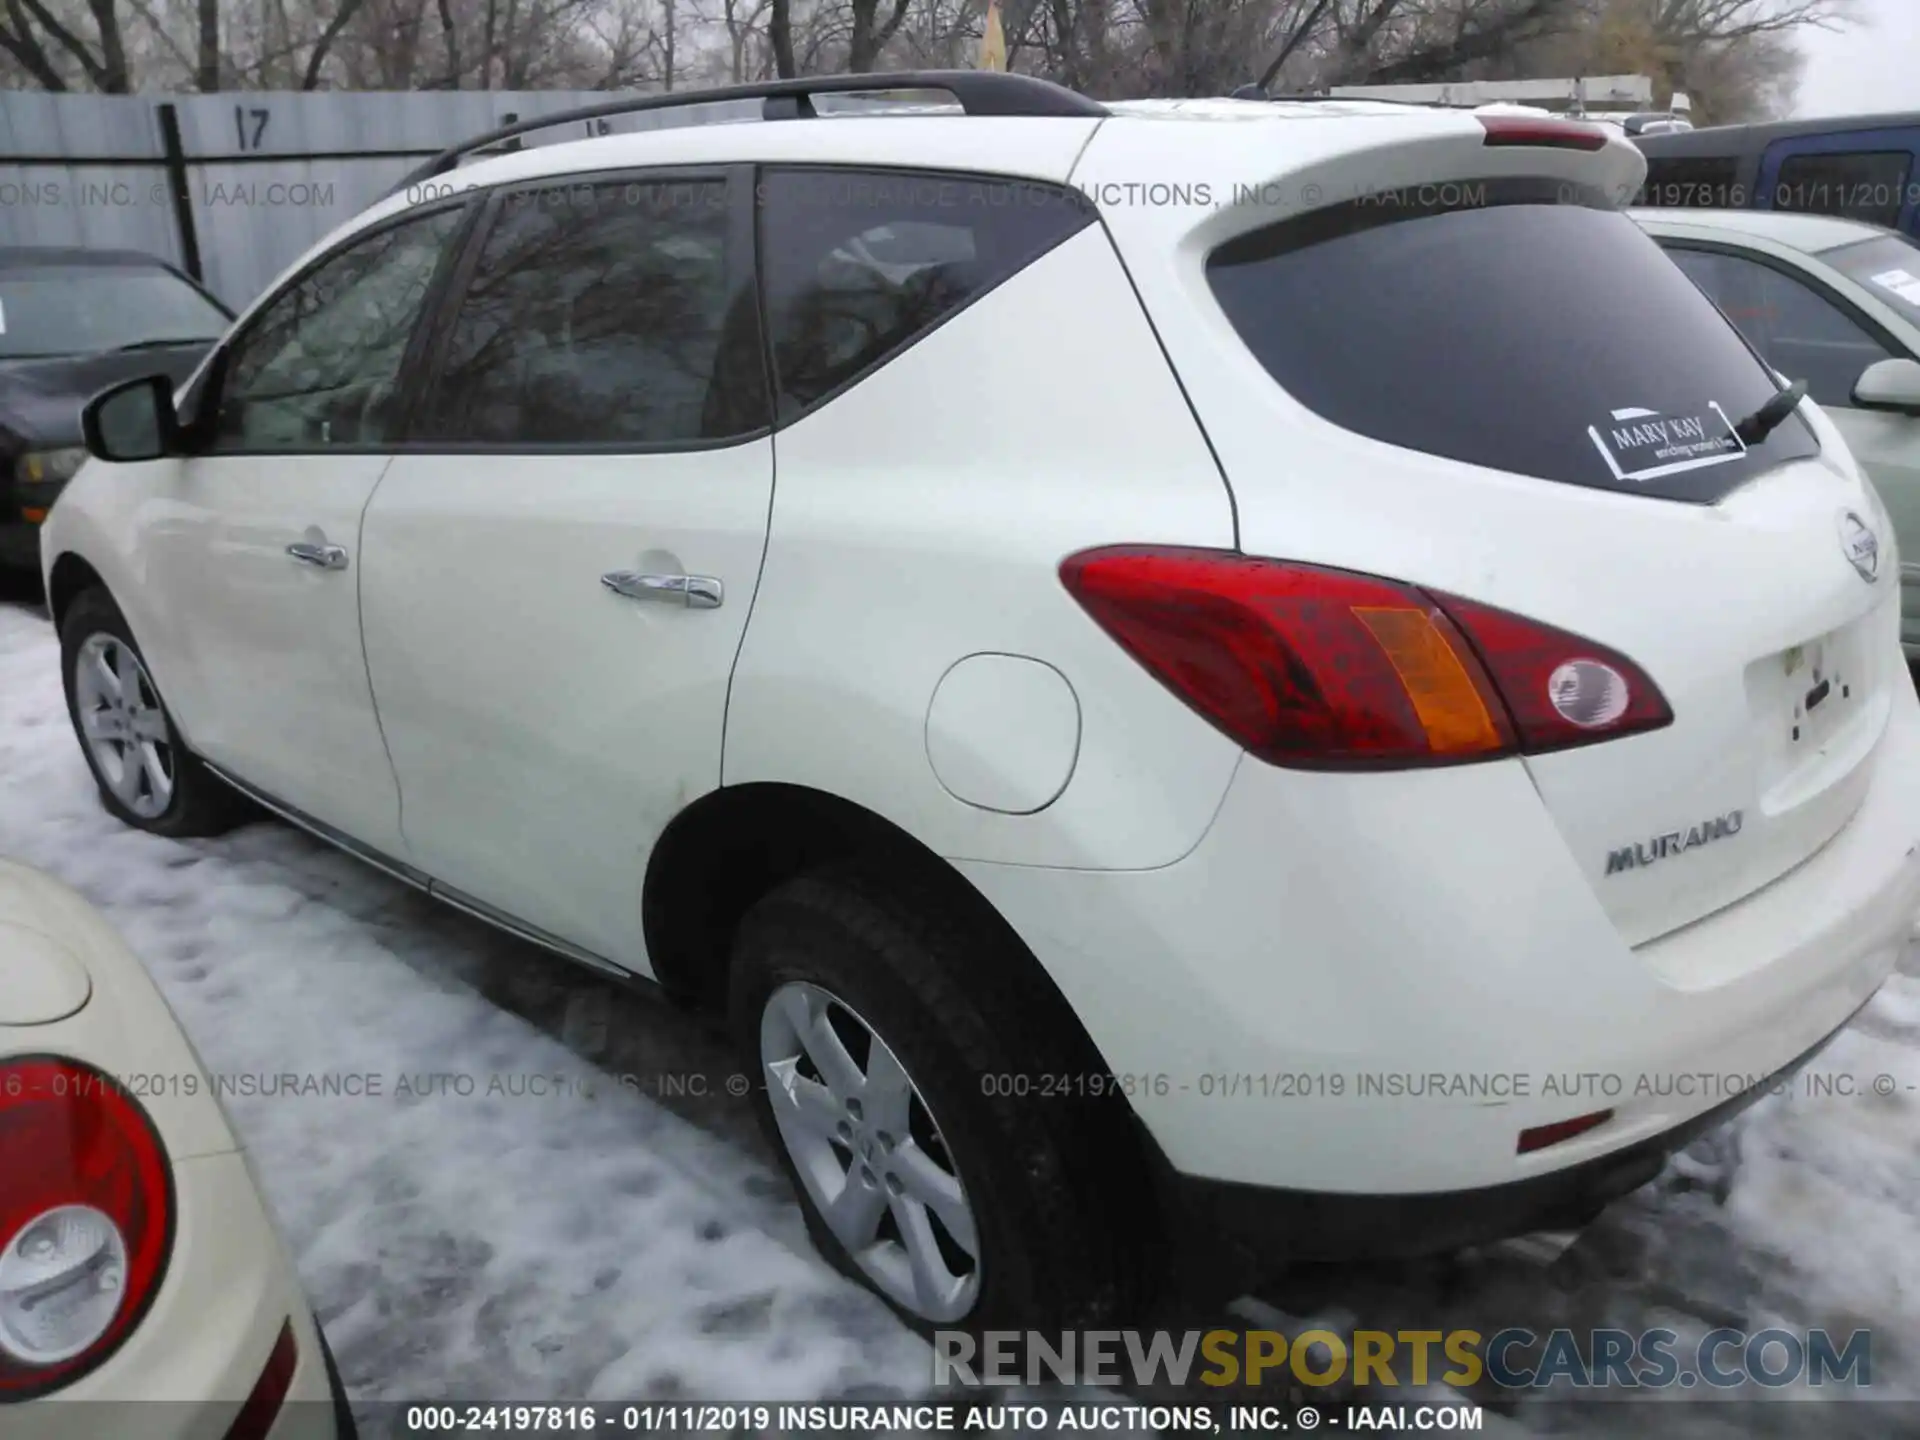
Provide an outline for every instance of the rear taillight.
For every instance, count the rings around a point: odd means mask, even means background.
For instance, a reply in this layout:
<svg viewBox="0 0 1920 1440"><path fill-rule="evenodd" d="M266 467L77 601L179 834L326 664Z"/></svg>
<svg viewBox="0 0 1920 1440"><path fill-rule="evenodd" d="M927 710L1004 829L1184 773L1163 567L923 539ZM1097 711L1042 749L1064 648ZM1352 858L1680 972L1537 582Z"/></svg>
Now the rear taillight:
<svg viewBox="0 0 1920 1440"><path fill-rule="evenodd" d="M1063 584L1094 620L1176 695L1255 756L1279 766L1326 769L1382 769L1462 762L1588 743L1668 723L1672 715L1645 673L1614 652L1505 612L1363 574L1210 550L1121 545L1078 553L1061 565Z"/></svg>
<svg viewBox="0 0 1920 1440"><path fill-rule="evenodd" d="M172 1240L173 1198L170 1169L159 1136L144 1111L115 1081L93 1068L62 1058L38 1056L0 1061L0 1403L29 1398L68 1384L103 1361L131 1332L161 1286Z"/></svg>
<svg viewBox="0 0 1920 1440"><path fill-rule="evenodd" d="M1609 138L1606 131L1596 126L1559 118L1496 114L1478 116L1485 131L1484 144L1491 147L1537 147L1597 151L1604 148Z"/></svg>

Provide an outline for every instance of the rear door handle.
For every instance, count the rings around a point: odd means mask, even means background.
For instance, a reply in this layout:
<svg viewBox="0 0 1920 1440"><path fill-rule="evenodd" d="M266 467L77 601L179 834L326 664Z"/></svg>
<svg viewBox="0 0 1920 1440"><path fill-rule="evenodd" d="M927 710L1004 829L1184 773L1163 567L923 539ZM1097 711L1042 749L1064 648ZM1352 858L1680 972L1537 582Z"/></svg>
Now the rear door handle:
<svg viewBox="0 0 1920 1440"><path fill-rule="evenodd" d="M660 601L689 608L710 609L721 607L724 595L723 583L718 579L705 576L678 574L649 574L632 571L613 571L602 575L601 581L604 586L618 594L635 599Z"/></svg>
<svg viewBox="0 0 1920 1440"><path fill-rule="evenodd" d="M303 542L290 543L286 548L286 553L297 561L327 570L342 570L348 567L348 553L344 547L325 543Z"/></svg>

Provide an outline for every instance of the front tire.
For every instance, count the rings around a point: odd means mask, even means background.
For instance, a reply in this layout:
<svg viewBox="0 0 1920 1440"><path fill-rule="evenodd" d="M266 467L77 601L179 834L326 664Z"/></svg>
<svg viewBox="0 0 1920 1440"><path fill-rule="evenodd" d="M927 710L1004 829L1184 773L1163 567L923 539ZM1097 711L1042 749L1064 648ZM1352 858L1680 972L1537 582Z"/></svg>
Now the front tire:
<svg viewBox="0 0 1920 1440"><path fill-rule="evenodd" d="M70 719L105 808L124 824L177 839L226 832L246 816L242 800L187 750L122 613L105 590L95 587L75 598L61 624L62 673Z"/></svg>
<svg viewBox="0 0 1920 1440"><path fill-rule="evenodd" d="M815 1244L836 1268L872 1288L915 1329L1082 1328L1120 1319L1146 1301L1148 1221L1135 1207L1144 1189L1124 1101L1092 1076L1074 1081L1085 1062L1020 970L1009 938L964 918L945 894L875 868L845 865L792 880L761 900L743 921L735 941L729 1012L759 1117L795 1187Z"/></svg>

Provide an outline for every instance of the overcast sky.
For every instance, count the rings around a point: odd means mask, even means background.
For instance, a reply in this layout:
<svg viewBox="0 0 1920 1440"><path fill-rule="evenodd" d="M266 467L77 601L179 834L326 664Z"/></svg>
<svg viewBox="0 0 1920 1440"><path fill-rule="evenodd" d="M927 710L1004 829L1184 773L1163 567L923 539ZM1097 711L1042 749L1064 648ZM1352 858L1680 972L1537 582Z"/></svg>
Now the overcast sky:
<svg viewBox="0 0 1920 1440"><path fill-rule="evenodd" d="M1863 22L1833 33L1810 28L1799 32L1799 43L1808 60L1798 96L1797 115L1818 116L1892 110L1920 110L1920 0L1858 0L1855 9Z"/></svg>

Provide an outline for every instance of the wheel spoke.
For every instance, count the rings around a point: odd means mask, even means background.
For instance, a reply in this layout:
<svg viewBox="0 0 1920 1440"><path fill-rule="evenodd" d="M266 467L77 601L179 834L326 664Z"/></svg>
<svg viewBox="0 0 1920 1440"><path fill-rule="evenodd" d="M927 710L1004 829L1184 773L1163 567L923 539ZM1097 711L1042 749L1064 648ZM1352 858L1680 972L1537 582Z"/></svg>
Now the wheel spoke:
<svg viewBox="0 0 1920 1440"><path fill-rule="evenodd" d="M877 1237L880 1221L887 1209L887 1199L883 1188L862 1180L859 1165L850 1167L841 1192L823 1212L828 1228L850 1252L858 1252L872 1245Z"/></svg>
<svg viewBox="0 0 1920 1440"><path fill-rule="evenodd" d="M167 743L169 739L165 717L159 709L147 708L131 714L128 727L132 735L139 739L159 744Z"/></svg>
<svg viewBox="0 0 1920 1440"><path fill-rule="evenodd" d="M137 751L141 769L146 775L149 793L155 800L163 803L170 798L172 783L155 745L147 740L138 744Z"/></svg>
<svg viewBox="0 0 1920 1440"><path fill-rule="evenodd" d="M960 1282L948 1269L937 1242L926 1207L905 1197L896 1197L890 1205L902 1235L910 1266L916 1303L922 1314L934 1317L940 1317L949 1305Z"/></svg>
<svg viewBox="0 0 1920 1440"><path fill-rule="evenodd" d="M797 1074L797 1061L788 1060L767 1065L769 1094L777 1108L795 1119L807 1131L828 1139L836 1137L838 1127L844 1117L843 1109L827 1086Z"/></svg>
<svg viewBox="0 0 1920 1440"><path fill-rule="evenodd" d="M893 1168L908 1199L933 1211L956 1244L977 1262L979 1258L979 1243L973 1217L958 1179L943 1168L915 1142L908 1140L893 1153Z"/></svg>
<svg viewBox="0 0 1920 1440"><path fill-rule="evenodd" d="M869 1125L903 1139L907 1135L912 1088L909 1078L888 1046L875 1035L871 1042L866 1073L860 1091L865 1121Z"/></svg>
<svg viewBox="0 0 1920 1440"><path fill-rule="evenodd" d="M120 678L109 658L110 652L103 648L92 651L89 662L95 678L105 694L115 699L124 698L124 688Z"/></svg>
<svg viewBox="0 0 1920 1440"><path fill-rule="evenodd" d="M109 778L109 787L112 793L124 803L131 807L138 798L141 770L131 746L115 740L116 773Z"/></svg>
<svg viewBox="0 0 1920 1440"><path fill-rule="evenodd" d="M836 1099L843 1101L859 1095L865 1079L829 1020L825 1003L795 989L785 1001L787 1015L807 1055Z"/></svg>
<svg viewBox="0 0 1920 1440"><path fill-rule="evenodd" d="M130 649L124 645L115 645L111 651L113 667L117 681L118 693L125 704L132 705L140 702L140 668Z"/></svg>
<svg viewBox="0 0 1920 1440"><path fill-rule="evenodd" d="M92 709L81 712L81 721L83 732L90 741L101 742L120 739L116 715L106 709Z"/></svg>

